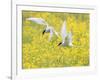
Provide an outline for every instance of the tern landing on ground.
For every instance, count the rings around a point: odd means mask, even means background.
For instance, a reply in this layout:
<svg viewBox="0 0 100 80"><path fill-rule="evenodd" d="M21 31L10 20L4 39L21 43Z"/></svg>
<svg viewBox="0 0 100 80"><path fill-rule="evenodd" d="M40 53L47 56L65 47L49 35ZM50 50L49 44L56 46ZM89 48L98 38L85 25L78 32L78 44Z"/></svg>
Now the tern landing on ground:
<svg viewBox="0 0 100 80"><path fill-rule="evenodd" d="M44 33L50 33L49 41L51 41L52 38L54 34L58 37L60 36L58 34L51 25L50 27L49 25L44 19L40 18L35 18L31 17L26 19L34 22L38 24L44 25L45 28L42 33L44 36Z"/></svg>
<svg viewBox="0 0 100 80"><path fill-rule="evenodd" d="M73 46L72 41L72 32L71 31L69 32L66 31L66 21L64 21L62 27L61 32L62 42L61 42L57 45L60 46L60 45L63 46L68 46L72 47Z"/></svg>

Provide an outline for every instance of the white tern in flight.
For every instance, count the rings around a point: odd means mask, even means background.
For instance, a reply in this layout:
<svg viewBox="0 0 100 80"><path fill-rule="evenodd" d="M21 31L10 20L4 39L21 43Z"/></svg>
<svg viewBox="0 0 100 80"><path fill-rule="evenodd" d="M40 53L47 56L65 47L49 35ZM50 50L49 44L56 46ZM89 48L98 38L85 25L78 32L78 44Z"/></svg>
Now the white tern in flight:
<svg viewBox="0 0 100 80"><path fill-rule="evenodd" d="M44 36L44 33L50 33L49 41L51 41L52 38L54 34L58 37L60 36L58 34L51 25L50 27L49 25L44 19L40 18L35 18L31 17L26 19L27 20L29 20L34 22L38 24L44 25L45 28L42 33Z"/></svg>
<svg viewBox="0 0 100 80"><path fill-rule="evenodd" d="M72 47L73 46L72 41L72 32L71 31L69 32L66 31L66 21L64 21L62 26L61 31L62 42L59 43L58 46L61 46L59 45L63 46L67 46Z"/></svg>

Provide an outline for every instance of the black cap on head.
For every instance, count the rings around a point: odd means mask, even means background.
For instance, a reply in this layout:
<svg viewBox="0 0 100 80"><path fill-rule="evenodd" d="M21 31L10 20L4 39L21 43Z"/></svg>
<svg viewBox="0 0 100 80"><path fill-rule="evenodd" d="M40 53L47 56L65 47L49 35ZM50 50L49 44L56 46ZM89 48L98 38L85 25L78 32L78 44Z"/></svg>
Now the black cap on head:
<svg viewBox="0 0 100 80"><path fill-rule="evenodd" d="M45 30L41 33L44 35L45 31Z"/></svg>
<svg viewBox="0 0 100 80"><path fill-rule="evenodd" d="M61 42L57 45L59 46L63 43Z"/></svg>

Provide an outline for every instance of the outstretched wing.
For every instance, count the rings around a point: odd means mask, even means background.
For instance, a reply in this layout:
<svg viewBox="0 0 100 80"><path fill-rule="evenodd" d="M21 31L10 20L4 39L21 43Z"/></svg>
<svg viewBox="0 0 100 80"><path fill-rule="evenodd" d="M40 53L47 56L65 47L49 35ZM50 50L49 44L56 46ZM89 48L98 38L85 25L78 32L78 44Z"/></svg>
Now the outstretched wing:
<svg viewBox="0 0 100 80"><path fill-rule="evenodd" d="M51 41L54 33L52 29L50 29L50 32L49 41Z"/></svg>
<svg viewBox="0 0 100 80"><path fill-rule="evenodd" d="M66 21L64 21L62 26L61 33L62 40L64 41L67 35L66 26Z"/></svg>
<svg viewBox="0 0 100 80"><path fill-rule="evenodd" d="M69 32L68 35L68 44L69 46L73 46L72 41L72 32Z"/></svg>
<svg viewBox="0 0 100 80"><path fill-rule="evenodd" d="M59 38L60 38L60 36L56 30L52 27L52 30L55 35Z"/></svg>
<svg viewBox="0 0 100 80"><path fill-rule="evenodd" d="M35 18L31 17L26 19L27 20L29 20L34 22L38 24L45 25L47 25L47 23L44 19L40 18Z"/></svg>
<svg viewBox="0 0 100 80"><path fill-rule="evenodd" d="M54 30L55 35L59 38L60 38L60 37L57 31Z"/></svg>

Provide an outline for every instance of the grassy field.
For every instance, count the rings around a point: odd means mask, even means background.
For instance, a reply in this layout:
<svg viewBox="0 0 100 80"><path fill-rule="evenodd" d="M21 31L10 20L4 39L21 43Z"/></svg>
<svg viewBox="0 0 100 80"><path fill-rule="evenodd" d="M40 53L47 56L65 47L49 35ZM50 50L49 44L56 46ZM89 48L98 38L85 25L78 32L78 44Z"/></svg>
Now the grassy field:
<svg viewBox="0 0 100 80"><path fill-rule="evenodd" d="M64 13L46 12L37 12L27 11L23 11L22 14L22 23L23 21L22 29L23 27L22 36L22 56L23 54L22 59L23 63L22 65L23 69L38 68L42 68L59 67L65 67L82 66L88 66L89 64L89 14L79 13ZM50 43L48 40L49 36L49 33L42 35L42 32L44 29L43 25L40 25L35 23L31 21L25 19L31 17L35 17L40 18L40 17L46 20L50 25L54 27L54 29L58 32L60 32L64 19L66 19L67 27L67 28L69 32L72 27L73 31L73 47L67 47L57 46L61 40L61 38L57 38L54 34L53 39Z"/></svg>

